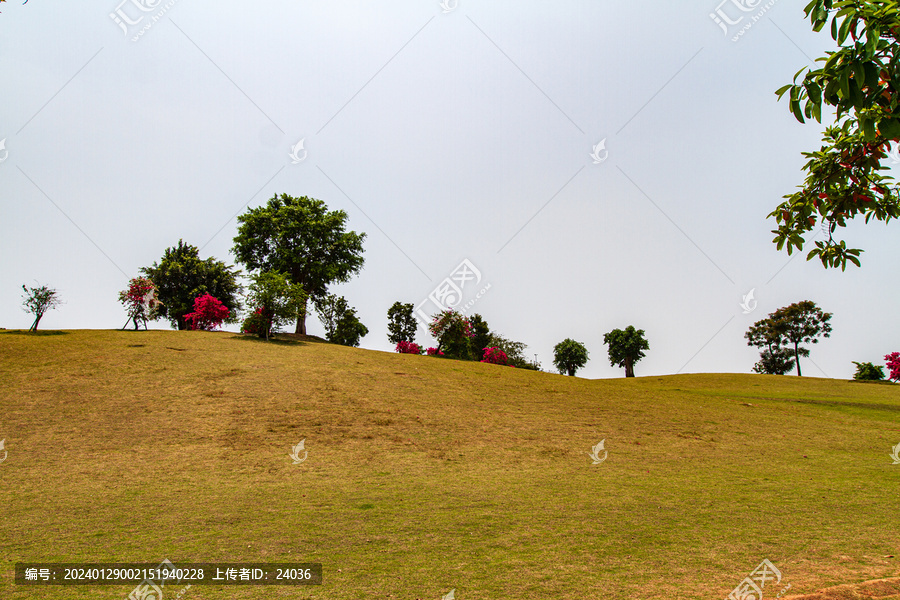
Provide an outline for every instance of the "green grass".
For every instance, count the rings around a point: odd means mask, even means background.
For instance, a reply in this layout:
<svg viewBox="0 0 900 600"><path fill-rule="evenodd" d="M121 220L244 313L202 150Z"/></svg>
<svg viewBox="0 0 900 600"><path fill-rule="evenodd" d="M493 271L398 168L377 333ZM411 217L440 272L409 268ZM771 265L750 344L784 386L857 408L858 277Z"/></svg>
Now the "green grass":
<svg viewBox="0 0 900 600"><path fill-rule="evenodd" d="M0 598L125 598L131 587L24 587L11 583L15 562L238 562L323 562L324 585L312 587L192 587L184 600L264 598L439 598L455 587L457 599L723 598L765 558L775 563L796 595L832 585L900 575L900 465L892 465L889 452L900 440L900 387L821 379L733 374L683 375L612 380L586 380L482 364L344 348L311 340L270 343L228 333L152 331L68 331L68 335L35 336L0 330L0 439L6 438L7 460L0 464ZM587 452L604 438L609 459L593 466ZM287 454L304 438L307 461L295 466Z"/></svg>

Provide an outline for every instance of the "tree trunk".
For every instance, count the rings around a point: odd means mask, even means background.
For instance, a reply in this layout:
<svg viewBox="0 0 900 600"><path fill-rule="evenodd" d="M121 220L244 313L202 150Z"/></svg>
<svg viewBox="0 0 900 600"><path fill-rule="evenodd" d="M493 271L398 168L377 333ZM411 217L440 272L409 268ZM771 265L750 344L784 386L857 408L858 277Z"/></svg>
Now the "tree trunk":
<svg viewBox="0 0 900 600"><path fill-rule="evenodd" d="M626 378L631 377L635 377L633 367L633 360L630 358L626 358L625 364L626 374Z"/></svg>
<svg viewBox="0 0 900 600"><path fill-rule="evenodd" d="M306 323L307 309L306 310L307 304L305 300L303 307L298 315L297 322L295 330L295 334L307 335Z"/></svg>
<svg viewBox="0 0 900 600"><path fill-rule="evenodd" d="M36 315L36 318L29 330L30 331L36 332L38 328L39 321L40 321L42 317L42 313Z"/></svg>
<svg viewBox="0 0 900 600"><path fill-rule="evenodd" d="M570 367L567 370L568 376L574 376L575 374L575 369Z"/></svg>
<svg viewBox="0 0 900 600"><path fill-rule="evenodd" d="M795 358L797 369L797 376L802 376L801 371L799 353L798 343L795 343Z"/></svg>

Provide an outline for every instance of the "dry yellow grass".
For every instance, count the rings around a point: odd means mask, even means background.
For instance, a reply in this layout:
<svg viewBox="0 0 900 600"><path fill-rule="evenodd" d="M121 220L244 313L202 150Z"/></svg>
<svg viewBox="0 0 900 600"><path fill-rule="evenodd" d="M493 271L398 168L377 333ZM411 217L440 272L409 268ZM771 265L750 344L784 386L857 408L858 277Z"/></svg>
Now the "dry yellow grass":
<svg viewBox="0 0 900 600"><path fill-rule="evenodd" d="M888 453L900 440L900 387L805 378L746 375L693 375L593 381L482 364L344 348L311 340L270 343L228 333L75 331L39 336L0 331L0 435L9 453L0 471L0 598L125 598L126 587L27 587L12 585L12 566L18 561L116 562L309 561L325 565L322 587L193 587L184 600L223 598L439 598L455 587L458 600L498 598L722 598L765 557L778 566L795 595L834 585L900 575L900 465L892 465ZM593 466L587 452L604 438L609 455L604 463ZM304 438L309 455L301 465L291 464L290 449Z"/></svg>

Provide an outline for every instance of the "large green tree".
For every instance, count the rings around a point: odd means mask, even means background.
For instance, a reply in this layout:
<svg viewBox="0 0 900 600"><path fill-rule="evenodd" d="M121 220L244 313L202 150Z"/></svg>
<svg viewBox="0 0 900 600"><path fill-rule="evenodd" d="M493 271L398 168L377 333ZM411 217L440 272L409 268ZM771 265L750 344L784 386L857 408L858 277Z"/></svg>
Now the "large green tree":
<svg viewBox="0 0 900 600"><path fill-rule="evenodd" d="M405 304L397 301L387 310L388 324L388 335L389 341L395 345L402 341L411 342L415 341L418 323L414 315L414 306L411 302Z"/></svg>
<svg viewBox="0 0 900 600"><path fill-rule="evenodd" d="M784 355L784 348L791 348L797 368L797 375L801 376L800 356L809 356L809 350L799 345L807 343L817 344L819 337L829 337L832 330L830 323L833 314L824 312L813 302L808 300L795 303L769 314L767 318L756 322L745 334L749 345L765 348L771 356Z"/></svg>
<svg viewBox="0 0 900 600"><path fill-rule="evenodd" d="M799 191L789 195L770 215L777 223L774 240L779 250L786 246L789 255L795 249L802 250L808 236L821 222L825 237L807 254L807 261L817 256L825 267L845 267L848 261L859 266L860 249L848 247L845 240L837 239L837 231L857 216L887 222L900 216L900 197L891 177L880 174L891 143L900 142L900 3L895 0L813 0L804 8L814 30L819 31L830 22L830 33L839 48L816 60L819 68L803 67L794 78L794 82L776 91L779 99L788 93L790 110L800 122L811 118L821 123L823 105L835 108L835 122L825 130L821 149L803 155L810 160L803 166L807 176Z"/></svg>
<svg viewBox="0 0 900 600"><path fill-rule="evenodd" d="M634 377L634 364L645 356L644 351L649 349L649 342L644 338L645 332L634 328L634 326L628 326L625 330L615 329L604 335L604 344L608 344L608 354L611 365L626 368L626 377Z"/></svg>
<svg viewBox="0 0 900 600"><path fill-rule="evenodd" d="M161 304L158 309L158 315L168 320L178 330L188 329L184 316L193 312L195 298L208 293L223 303L229 310L228 322L235 322L240 308L240 296L242 288L237 279L239 272L233 267L212 257L200 259L198 247L179 241L177 245L166 249L161 260L140 270L156 285L157 298Z"/></svg>
<svg viewBox="0 0 900 600"><path fill-rule="evenodd" d="M347 214L341 210L329 211L323 201L305 197L296 198L284 194L273 196L266 205L250 209L238 218L238 234L234 239L233 251L238 261L252 271L278 271L286 274L295 283L300 284L312 299L325 297L329 284L347 281L362 268L364 261L362 254L365 234L346 230ZM296 333L306 334L306 305L296 315Z"/></svg>

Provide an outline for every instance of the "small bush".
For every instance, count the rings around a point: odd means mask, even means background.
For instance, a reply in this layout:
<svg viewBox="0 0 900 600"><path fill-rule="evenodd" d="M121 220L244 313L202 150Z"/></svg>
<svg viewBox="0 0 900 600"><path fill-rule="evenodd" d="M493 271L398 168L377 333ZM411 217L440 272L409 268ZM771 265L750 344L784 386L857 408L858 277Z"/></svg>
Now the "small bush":
<svg viewBox="0 0 900 600"><path fill-rule="evenodd" d="M880 381L884 379L885 375L882 367L869 362L862 363L854 361L853 364L857 365L857 370L854 376L854 380L865 381Z"/></svg>
<svg viewBox="0 0 900 600"><path fill-rule="evenodd" d="M443 357L445 354L441 351L434 347L430 347L426 349L426 354L429 356L436 356Z"/></svg>

